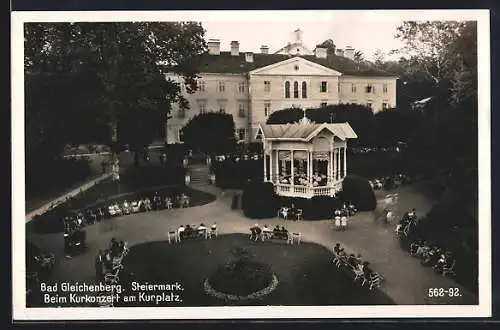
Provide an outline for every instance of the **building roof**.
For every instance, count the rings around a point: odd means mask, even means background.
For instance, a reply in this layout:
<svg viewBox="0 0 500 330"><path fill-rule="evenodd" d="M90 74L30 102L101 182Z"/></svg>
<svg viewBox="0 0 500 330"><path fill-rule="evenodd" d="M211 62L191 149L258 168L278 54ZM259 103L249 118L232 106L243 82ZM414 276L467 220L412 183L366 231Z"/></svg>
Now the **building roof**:
<svg viewBox="0 0 500 330"><path fill-rule="evenodd" d="M325 129L342 140L357 138L356 134L352 128L348 123L343 123L327 124L329 123L318 124L310 122L312 123L277 124L261 124L260 129L265 140L297 140L308 141L316 136Z"/></svg>
<svg viewBox="0 0 500 330"><path fill-rule="evenodd" d="M381 70L360 65L359 66L353 61L347 58L330 54L329 53L328 58L318 58L313 55L295 55L273 54L265 54L257 53L253 54L253 62L246 62L245 53L241 53L237 56L233 56L228 52L220 52L220 55L215 55L203 54L199 59L198 70L202 73L238 73L243 74L255 69L277 63L293 57L300 57L326 67L340 72L345 75L383 77L396 77L394 74Z"/></svg>

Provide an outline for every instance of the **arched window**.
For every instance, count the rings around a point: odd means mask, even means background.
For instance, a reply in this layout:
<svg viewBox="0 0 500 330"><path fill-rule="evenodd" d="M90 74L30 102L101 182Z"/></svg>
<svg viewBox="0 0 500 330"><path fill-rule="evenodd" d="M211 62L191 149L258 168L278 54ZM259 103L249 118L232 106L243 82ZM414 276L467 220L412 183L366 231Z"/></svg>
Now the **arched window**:
<svg viewBox="0 0 500 330"><path fill-rule="evenodd" d="M296 80L294 83L294 98L298 98L299 96L298 82Z"/></svg>
<svg viewBox="0 0 500 330"><path fill-rule="evenodd" d="M285 83L285 98L290 98L290 83L291 82L287 81Z"/></svg>
<svg viewBox="0 0 500 330"><path fill-rule="evenodd" d="M302 82L302 98L307 98L307 84L306 82Z"/></svg>

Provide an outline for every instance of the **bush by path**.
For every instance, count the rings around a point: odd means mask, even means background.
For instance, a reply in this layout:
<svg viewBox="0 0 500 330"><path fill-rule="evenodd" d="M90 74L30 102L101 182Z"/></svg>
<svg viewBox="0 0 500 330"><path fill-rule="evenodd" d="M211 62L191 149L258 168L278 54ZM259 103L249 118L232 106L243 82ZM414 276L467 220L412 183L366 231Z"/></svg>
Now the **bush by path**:
<svg viewBox="0 0 500 330"><path fill-rule="evenodd" d="M250 181L245 188L242 197L242 207L244 215L250 218L270 218L276 216L277 212L277 197L275 193L273 183L265 183L258 180Z"/></svg>
<svg viewBox="0 0 500 330"><path fill-rule="evenodd" d="M344 178L342 187L341 198L352 203L357 207L359 211L372 211L376 208L377 204L376 198L374 192L367 179L357 176L349 175Z"/></svg>

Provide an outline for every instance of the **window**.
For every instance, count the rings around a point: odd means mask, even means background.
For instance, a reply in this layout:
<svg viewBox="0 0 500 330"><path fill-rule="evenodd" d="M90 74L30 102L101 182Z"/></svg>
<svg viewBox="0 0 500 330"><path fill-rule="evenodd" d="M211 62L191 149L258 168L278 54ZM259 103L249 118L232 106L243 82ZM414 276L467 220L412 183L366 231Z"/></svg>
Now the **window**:
<svg viewBox="0 0 500 330"><path fill-rule="evenodd" d="M327 106L327 102L321 102L320 106L321 108L325 108Z"/></svg>
<svg viewBox="0 0 500 330"><path fill-rule="evenodd" d="M185 109L181 108L178 110L178 118L184 118L185 116Z"/></svg>
<svg viewBox="0 0 500 330"><path fill-rule="evenodd" d="M372 102L368 102L366 105L367 107L372 108Z"/></svg>
<svg viewBox="0 0 500 330"><path fill-rule="evenodd" d="M245 107L244 103L239 103L238 113L239 117L245 117Z"/></svg>
<svg viewBox="0 0 500 330"><path fill-rule="evenodd" d="M225 92L225 86L224 82L220 81L218 85L218 89L220 93Z"/></svg>
<svg viewBox="0 0 500 330"><path fill-rule="evenodd" d="M290 98L290 83L291 82L287 81L285 83L285 98Z"/></svg>
<svg viewBox="0 0 500 330"><path fill-rule="evenodd" d="M242 128L238 129L238 139L241 140L245 140L246 136L246 130L245 128Z"/></svg>
<svg viewBox="0 0 500 330"><path fill-rule="evenodd" d="M245 84L244 82L240 82L238 85L238 89L239 93L245 93Z"/></svg>
<svg viewBox="0 0 500 330"><path fill-rule="evenodd" d="M204 92L205 90L205 81L201 80L199 80L198 83L198 88L199 92Z"/></svg>
<svg viewBox="0 0 500 330"><path fill-rule="evenodd" d="M373 86L371 85L367 85L365 88L365 92L368 93L372 93Z"/></svg>
<svg viewBox="0 0 500 330"><path fill-rule="evenodd" d="M219 106L219 113L225 113L225 105L221 104Z"/></svg>
<svg viewBox="0 0 500 330"><path fill-rule="evenodd" d="M298 83L296 80L294 83L294 98L298 98L299 96L299 90Z"/></svg>
<svg viewBox="0 0 500 330"><path fill-rule="evenodd" d="M302 82L302 98L307 98L307 84L306 82Z"/></svg>
<svg viewBox="0 0 500 330"><path fill-rule="evenodd" d="M322 81L321 83L320 92L325 93L327 92L327 81Z"/></svg>
<svg viewBox="0 0 500 330"><path fill-rule="evenodd" d="M383 93L387 93L388 92L388 88L387 84L383 84Z"/></svg>
<svg viewBox="0 0 500 330"><path fill-rule="evenodd" d="M183 129L179 129L178 132L178 138L179 142L184 142L184 134Z"/></svg>
<svg viewBox="0 0 500 330"><path fill-rule="evenodd" d="M338 88L338 93L340 93L340 83L337 84Z"/></svg>
<svg viewBox="0 0 500 330"><path fill-rule="evenodd" d="M384 102L383 104L382 102L382 109L384 110L389 108L389 107L388 103Z"/></svg>
<svg viewBox="0 0 500 330"><path fill-rule="evenodd" d="M200 113L206 113L206 103L202 102L200 103L199 104L199 109Z"/></svg>
<svg viewBox="0 0 500 330"><path fill-rule="evenodd" d="M356 86L357 85L353 84L351 86L351 91L352 93L356 93L357 91Z"/></svg>
<svg viewBox="0 0 500 330"><path fill-rule="evenodd" d="M269 116L269 115L271 111L271 105L270 101L265 101L264 106L264 113L265 117Z"/></svg>
<svg viewBox="0 0 500 330"><path fill-rule="evenodd" d="M271 82L269 81L264 81L264 91L269 93L271 90Z"/></svg>

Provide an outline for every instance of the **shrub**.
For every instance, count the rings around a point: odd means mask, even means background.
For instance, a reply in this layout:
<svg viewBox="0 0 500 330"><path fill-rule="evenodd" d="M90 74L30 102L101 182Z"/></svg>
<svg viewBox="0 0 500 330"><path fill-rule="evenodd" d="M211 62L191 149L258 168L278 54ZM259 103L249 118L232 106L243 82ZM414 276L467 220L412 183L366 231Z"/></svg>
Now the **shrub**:
<svg viewBox="0 0 500 330"><path fill-rule="evenodd" d="M212 162L211 169L216 176L216 185L222 189L240 189L244 188L248 181L252 179L263 178L263 168L262 161L256 160L241 160L237 162L229 159L222 162Z"/></svg>
<svg viewBox="0 0 500 330"><path fill-rule="evenodd" d="M185 185L185 168L178 166L163 167L159 166L149 166L147 167L135 167L127 169L125 173L122 175L121 182L132 185L137 188L167 185Z"/></svg>
<svg viewBox="0 0 500 330"><path fill-rule="evenodd" d="M259 179L254 181L250 181L245 188L242 197L242 207L244 215L250 218L268 218L276 216L277 212L277 200L273 184L268 182L261 182Z"/></svg>
<svg viewBox="0 0 500 330"><path fill-rule="evenodd" d="M343 200L353 203L360 211L373 211L376 207L377 203L374 192L369 183L367 179L361 177L348 175L344 178L343 183L342 191L341 195Z"/></svg>

